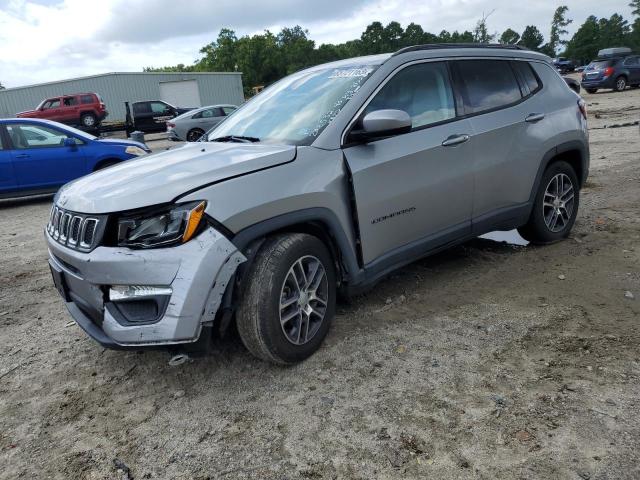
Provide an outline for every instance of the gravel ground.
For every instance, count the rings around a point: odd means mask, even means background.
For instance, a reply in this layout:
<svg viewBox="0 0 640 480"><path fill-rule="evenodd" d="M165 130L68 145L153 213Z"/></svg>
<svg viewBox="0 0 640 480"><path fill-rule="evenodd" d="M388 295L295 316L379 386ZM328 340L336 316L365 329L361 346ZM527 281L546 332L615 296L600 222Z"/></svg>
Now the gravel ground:
<svg viewBox="0 0 640 480"><path fill-rule="evenodd" d="M104 350L85 336L69 317L49 278L42 231L51 199L2 203L0 211L0 479L168 479L285 479L508 478L628 479L640 477L640 334L638 328L640 308L640 139L637 126L607 129L601 127L638 120L640 89L623 93L584 94L590 109L592 168L572 238L543 248L517 246L479 239L402 269L367 294L339 307L337 317L323 348L307 362L285 369L254 360L233 337L215 353L172 368L167 353L126 353Z"/></svg>

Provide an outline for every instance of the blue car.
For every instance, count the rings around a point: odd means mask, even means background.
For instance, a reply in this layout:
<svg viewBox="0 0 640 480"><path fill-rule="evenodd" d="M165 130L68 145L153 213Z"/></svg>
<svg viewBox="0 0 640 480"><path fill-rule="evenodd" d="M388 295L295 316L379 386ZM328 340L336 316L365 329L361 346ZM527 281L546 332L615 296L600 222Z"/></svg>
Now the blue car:
<svg viewBox="0 0 640 480"><path fill-rule="evenodd" d="M101 139L74 128L52 121L37 119L17 119L0 119L0 198L15 197L54 192L62 185L77 178L117 163L151 153L145 144L127 140Z"/></svg>

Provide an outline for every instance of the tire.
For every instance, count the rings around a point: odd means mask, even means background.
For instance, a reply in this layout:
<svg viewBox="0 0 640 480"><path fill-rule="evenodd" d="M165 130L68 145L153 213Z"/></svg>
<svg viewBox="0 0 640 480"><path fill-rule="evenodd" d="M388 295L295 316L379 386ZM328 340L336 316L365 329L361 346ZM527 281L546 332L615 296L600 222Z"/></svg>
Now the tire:
<svg viewBox="0 0 640 480"><path fill-rule="evenodd" d="M627 80L625 76L621 75L622 76L617 77L615 81L615 83L614 90L618 92L624 91L627 85Z"/></svg>
<svg viewBox="0 0 640 480"><path fill-rule="evenodd" d="M566 238L569 234L575 221L579 205L579 181L573 168L566 161L557 161L548 166L543 175L535 197L532 212L528 221L524 226L517 228L520 235L527 240L535 244L547 244ZM565 193L556 198L556 192L561 184Z"/></svg>
<svg viewBox="0 0 640 480"><path fill-rule="evenodd" d="M90 114L83 114L81 117L81 125L86 128L93 128L97 127L97 119L95 115L88 113Z"/></svg>
<svg viewBox="0 0 640 480"><path fill-rule="evenodd" d="M596 88L586 88L584 89L588 92L587 93L591 94L595 94L596 93L598 89Z"/></svg>
<svg viewBox="0 0 640 480"><path fill-rule="evenodd" d="M323 243L316 237L305 234L285 234L272 237L265 242L247 271L236 317L237 328L244 345L251 353L260 359L278 364L293 364L304 360L313 354L320 346L329 329L335 313L336 289L335 269L332 257ZM300 266L306 271L306 278L315 270L315 275L311 275L312 289L316 294L299 293L295 288L296 283L304 284ZM314 313L307 315L302 312L308 308ZM325 275L318 275L322 267ZM281 324L281 318L290 318ZM283 299L286 306L282 307Z"/></svg>
<svg viewBox="0 0 640 480"><path fill-rule="evenodd" d="M186 138L188 142L194 142L198 141L205 132L202 130L198 128L194 128L188 132Z"/></svg>

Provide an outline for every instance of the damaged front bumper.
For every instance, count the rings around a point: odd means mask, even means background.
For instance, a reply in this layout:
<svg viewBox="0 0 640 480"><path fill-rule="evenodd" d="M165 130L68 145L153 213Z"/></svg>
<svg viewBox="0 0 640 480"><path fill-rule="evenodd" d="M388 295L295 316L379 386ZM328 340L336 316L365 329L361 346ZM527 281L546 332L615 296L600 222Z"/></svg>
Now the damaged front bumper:
<svg viewBox="0 0 640 480"><path fill-rule="evenodd" d="M85 332L105 347L114 349L145 347L158 347L192 343L199 339L203 327L213 323L227 285L238 266L246 259L224 235L209 227L196 238L177 247L140 250L99 246L89 253L82 253L59 244L45 232L49 251L49 262L56 287L64 299L71 315Z"/></svg>

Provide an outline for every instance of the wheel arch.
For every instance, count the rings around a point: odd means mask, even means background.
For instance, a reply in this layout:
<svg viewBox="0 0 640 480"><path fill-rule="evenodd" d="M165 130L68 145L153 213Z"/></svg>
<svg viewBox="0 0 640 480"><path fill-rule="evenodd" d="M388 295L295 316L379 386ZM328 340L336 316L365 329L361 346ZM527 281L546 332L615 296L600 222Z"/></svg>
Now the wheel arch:
<svg viewBox="0 0 640 480"><path fill-rule="evenodd" d="M563 160L570 164L574 169L578 178L581 187L583 186L588 175L589 167L589 152L588 145L578 140L574 140L560 144L545 153L538 169L529 200L531 204L538 190L542 176L549 165L557 161Z"/></svg>
<svg viewBox="0 0 640 480"><path fill-rule="evenodd" d="M317 237L327 246L336 264L339 282L346 282L354 281L361 271L353 246L335 214L326 208L318 207L294 211L271 218L245 228L237 233L231 240L240 251L244 251L249 245L272 235L284 233L306 233Z"/></svg>
<svg viewBox="0 0 640 480"><path fill-rule="evenodd" d="M104 168L109 164L114 164L123 162L124 160L121 159L116 157L106 157L100 159L96 161L93 167L92 172L95 172L103 168Z"/></svg>

